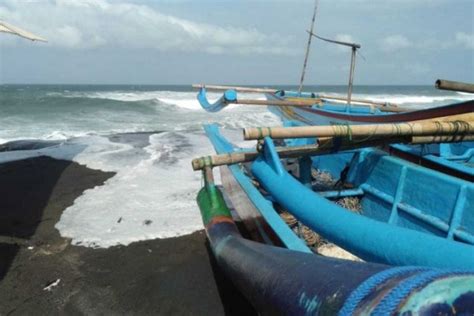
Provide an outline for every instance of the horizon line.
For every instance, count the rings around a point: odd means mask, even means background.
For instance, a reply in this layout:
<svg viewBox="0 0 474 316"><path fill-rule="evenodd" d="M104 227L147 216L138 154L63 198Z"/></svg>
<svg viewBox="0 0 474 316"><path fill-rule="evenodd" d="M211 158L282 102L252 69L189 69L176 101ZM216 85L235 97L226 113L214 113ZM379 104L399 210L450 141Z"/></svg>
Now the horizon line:
<svg viewBox="0 0 474 316"><path fill-rule="evenodd" d="M23 83L10 82L6 83L0 83L0 85L80 85L87 86L85 85L94 86L92 85L101 86L130 86L134 85L139 86L191 86L193 85L190 83L126 83ZM395 84L354 84L353 87L362 86L431 86L435 87L434 83L416 84L403 84L397 83ZM284 84L243 84L236 83L232 84L220 84L226 86L240 86L251 87L256 86L260 87L271 86L300 86L297 84L292 84L288 83ZM342 86L347 87L347 84L316 84L312 83L302 86ZM210 84L203 84L206 85L212 85L216 83Z"/></svg>

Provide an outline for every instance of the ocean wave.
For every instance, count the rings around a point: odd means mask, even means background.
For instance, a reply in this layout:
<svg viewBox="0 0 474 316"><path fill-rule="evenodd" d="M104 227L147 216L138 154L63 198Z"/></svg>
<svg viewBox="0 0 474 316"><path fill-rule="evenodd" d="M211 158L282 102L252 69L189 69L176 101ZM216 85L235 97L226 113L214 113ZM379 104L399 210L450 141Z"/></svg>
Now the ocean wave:
<svg viewBox="0 0 474 316"><path fill-rule="evenodd" d="M159 104L174 105L180 108L191 110L202 110L196 98L197 92L160 91L112 91L90 92L71 92L60 94L64 97L75 98L98 99L119 101L126 102L153 101L158 101ZM239 93L239 97L244 98L250 98L262 100L266 98L262 96L255 97L255 95L246 93L242 94ZM222 93L209 92L208 96L211 101L216 100L222 96ZM238 105L234 105L230 107L233 108L238 107Z"/></svg>
<svg viewBox="0 0 474 316"><path fill-rule="evenodd" d="M466 101L474 99L472 94L453 94L448 95L420 95L398 94L355 94L351 97L354 99L361 99L384 103L389 103L402 105L409 106L435 106L446 105L452 103ZM327 93L321 92L321 95L328 95L340 97L344 98L348 96L343 94Z"/></svg>
<svg viewBox="0 0 474 316"><path fill-rule="evenodd" d="M280 119L262 106L231 106L220 112L211 114L200 109L195 92L157 91L79 91L71 89L29 95L21 94L10 97L1 109L6 115L0 116L0 144L13 140L33 140L53 141L50 146L31 146L8 151L8 145L0 154L0 162L22 159L44 155L59 159L71 160L95 169L117 172L104 185L88 190L66 210L57 226L63 236L71 237L73 243L94 247L105 247L153 238L166 238L190 233L203 227L195 201L195 197L201 182L201 174L192 171L190 164L192 158L214 152L202 129L202 125L216 122L223 126L225 136L240 145L255 146L255 142L243 142L241 128L255 126L272 126L281 125ZM387 94L380 93L368 95L356 94L353 98L370 98L385 102L431 106L439 103L472 99L471 95L458 94L434 95ZM222 94L212 92L209 96L213 101ZM251 94L239 94L239 98L256 98Z"/></svg>
<svg viewBox="0 0 474 316"><path fill-rule="evenodd" d="M467 96L472 99L473 97L474 99L474 93L462 92L455 92L458 94L465 96Z"/></svg>
<svg viewBox="0 0 474 316"><path fill-rule="evenodd" d="M201 181L200 173L193 172L190 162L193 157L213 151L203 132L196 134L186 133L166 132L157 134L143 135L148 138L149 145L140 150L127 144L110 144L104 139L95 141L91 145L99 144L96 150L84 151L74 160L94 168L113 170L118 173L102 186L87 191L75 201L73 205L65 210L56 226L62 235L71 238L73 244L94 247L108 247L120 244L126 245L136 241L157 238L168 238L188 234L202 228L202 223L195 200L195 194L199 189Z"/></svg>
<svg viewBox="0 0 474 316"><path fill-rule="evenodd" d="M188 92L172 91L119 91L75 92L71 92L55 93L54 96L61 96L67 98L98 99L103 100L125 102L125 104L132 101L136 105L140 104L156 106L174 105L178 108L195 111L202 110L196 98L197 92L187 91ZM473 98L473 94L457 93L442 95L423 95L401 94L354 94L353 99L364 99L382 102L398 104L408 106L423 106L448 104L454 102L459 102L469 100ZM258 95L246 93L239 93L239 98L244 99L256 99L261 100L265 99L262 95ZM209 92L208 96L211 102L221 97L223 93ZM346 97L346 95L341 93L325 93L323 90L316 93L323 95L328 95L340 97ZM237 105L233 105L228 108L233 109L243 106Z"/></svg>
<svg viewBox="0 0 474 316"><path fill-rule="evenodd" d="M218 122L225 128L239 128L251 126L273 126L281 124L280 119L261 106L232 105L217 113L210 114L202 110L196 98L196 91L145 91L125 90L103 91L86 91L70 89L69 90L38 92L28 94L24 92L8 95L2 105L2 116L0 116L0 143L15 140L28 139L61 140L91 135L107 135L134 132L146 132L160 130L173 132L196 131L202 130L202 124ZM355 94L353 98L363 98L421 108L440 105L472 99L472 95L453 93L433 95L422 95L420 90L420 95L375 93L371 94ZM254 98L264 99L262 95L248 94L239 94L239 98L245 99ZM212 101L220 97L221 93L210 93L208 98ZM332 93L336 96L345 96L341 93Z"/></svg>

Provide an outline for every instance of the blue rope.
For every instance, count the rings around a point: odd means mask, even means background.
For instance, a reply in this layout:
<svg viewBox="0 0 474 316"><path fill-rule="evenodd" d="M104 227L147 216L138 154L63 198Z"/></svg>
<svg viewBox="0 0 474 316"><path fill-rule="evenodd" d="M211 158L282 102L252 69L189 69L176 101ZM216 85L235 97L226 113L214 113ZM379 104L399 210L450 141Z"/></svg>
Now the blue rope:
<svg viewBox="0 0 474 316"><path fill-rule="evenodd" d="M392 315L403 300L413 291L439 278L469 273L468 271L448 270L428 270L416 274L401 282L388 293L385 296L376 307L372 313L373 316Z"/></svg>
<svg viewBox="0 0 474 316"><path fill-rule="evenodd" d="M393 277L401 276L413 272L423 271L427 269L427 268L411 266L407 266L403 267L398 267L392 268L385 270L373 275L366 280L361 284L353 291L345 302L343 307L339 312L339 316L346 316L352 315L357 307L363 299L377 287Z"/></svg>

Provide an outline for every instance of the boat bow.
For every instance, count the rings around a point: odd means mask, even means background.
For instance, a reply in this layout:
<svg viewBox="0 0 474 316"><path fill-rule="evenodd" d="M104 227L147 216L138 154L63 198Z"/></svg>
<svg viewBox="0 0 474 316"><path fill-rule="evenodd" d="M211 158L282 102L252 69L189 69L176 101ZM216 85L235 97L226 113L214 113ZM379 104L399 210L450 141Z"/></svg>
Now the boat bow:
<svg viewBox="0 0 474 316"><path fill-rule="evenodd" d="M217 112L221 110L226 107L229 103L237 100L237 92L234 90L226 90L223 95L216 101L212 103L208 100L207 96L207 92L204 86L198 92L197 98L202 108L208 112Z"/></svg>

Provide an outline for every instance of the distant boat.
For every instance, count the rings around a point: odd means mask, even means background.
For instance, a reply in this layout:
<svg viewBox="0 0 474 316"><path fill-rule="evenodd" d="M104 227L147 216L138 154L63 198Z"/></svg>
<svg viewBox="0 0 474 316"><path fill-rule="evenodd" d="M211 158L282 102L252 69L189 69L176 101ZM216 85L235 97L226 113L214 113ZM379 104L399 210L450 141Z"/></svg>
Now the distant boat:
<svg viewBox="0 0 474 316"><path fill-rule="evenodd" d="M9 23L0 20L0 32L8 33L16 35L29 40L34 41L47 42L47 40L42 37L41 37L30 32L22 29Z"/></svg>

